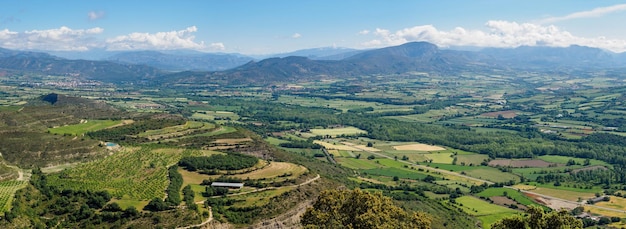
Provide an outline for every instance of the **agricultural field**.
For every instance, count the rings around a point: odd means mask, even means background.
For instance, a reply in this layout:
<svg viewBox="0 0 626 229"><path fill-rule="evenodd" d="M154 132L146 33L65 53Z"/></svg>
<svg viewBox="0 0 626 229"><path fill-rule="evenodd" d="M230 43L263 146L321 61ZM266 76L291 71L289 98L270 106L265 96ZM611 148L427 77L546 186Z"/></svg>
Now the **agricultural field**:
<svg viewBox="0 0 626 229"><path fill-rule="evenodd" d="M532 205L539 205L536 203L531 199L526 196L522 193L518 191L512 189L504 188L489 188L479 193L475 196L483 197L504 196L506 196L514 200L520 204L527 206Z"/></svg>
<svg viewBox="0 0 626 229"><path fill-rule="evenodd" d="M314 134L314 135L323 136L330 136L335 137L341 135L351 135L366 134L367 132L363 130L359 129L355 127L334 127L336 128L318 129L310 129L310 132Z"/></svg>
<svg viewBox="0 0 626 229"><path fill-rule="evenodd" d="M494 182L507 182L512 180L516 182L519 182L520 180L519 176L509 173L503 172L497 169L485 167L484 168L474 169L465 171L465 173L469 176Z"/></svg>
<svg viewBox="0 0 626 229"><path fill-rule="evenodd" d="M445 148L438 146L429 145L423 144L411 144L407 145L400 145L394 146L392 147L396 150L417 151L439 151L446 150Z"/></svg>
<svg viewBox="0 0 626 229"><path fill-rule="evenodd" d="M163 197L165 188L169 182L167 175L167 167L176 164L182 157L189 156L209 156L218 152L194 150L187 150L171 148L127 148L123 150L105 158L100 160L79 165L56 174L51 174L48 178L50 184L63 189L86 190L108 190L117 200L129 200L142 201L149 200L155 197Z"/></svg>
<svg viewBox="0 0 626 229"><path fill-rule="evenodd" d="M487 202L471 196L464 196L462 197L456 198L455 203L456 201L458 207L462 209L466 213L476 217L480 220L484 228L491 228L490 225L494 223L498 220L507 217L522 213L519 211L497 205Z"/></svg>
<svg viewBox="0 0 626 229"><path fill-rule="evenodd" d="M343 166L353 169L372 169L382 167L384 167L374 161L365 159L365 158L358 159L352 158L335 158L336 161Z"/></svg>
<svg viewBox="0 0 626 229"><path fill-rule="evenodd" d="M86 132L95 131L116 126L119 125L131 122L130 120L121 121L119 120L82 120L81 123L77 124L59 127L54 128L50 128L48 131L53 134L68 134L72 135L81 136Z"/></svg>
<svg viewBox="0 0 626 229"><path fill-rule="evenodd" d="M599 190L573 189L568 189L564 187L554 188L543 187L539 187L535 186L534 189L532 186L524 185L520 186L518 185L514 185L513 188L518 188L522 190L528 190L540 194L554 197L566 200L573 201L585 200L596 197L593 191L597 191Z"/></svg>
<svg viewBox="0 0 626 229"><path fill-rule="evenodd" d="M305 173L307 170L305 167L291 163L283 162L270 162L268 166L246 173L239 174L232 176L237 178L244 179L251 179L255 180L258 179L271 180L280 176L287 178L296 178Z"/></svg>
<svg viewBox="0 0 626 229"><path fill-rule="evenodd" d="M9 180L7 181L0 181L0 212L6 212L10 208L14 195L17 190L22 188L26 186L28 183L27 181Z"/></svg>

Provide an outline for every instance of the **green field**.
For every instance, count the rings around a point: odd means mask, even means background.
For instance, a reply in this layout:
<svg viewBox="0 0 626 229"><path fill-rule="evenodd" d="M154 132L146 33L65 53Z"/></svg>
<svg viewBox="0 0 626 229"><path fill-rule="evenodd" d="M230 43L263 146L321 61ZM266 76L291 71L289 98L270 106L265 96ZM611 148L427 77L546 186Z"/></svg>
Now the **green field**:
<svg viewBox="0 0 626 229"><path fill-rule="evenodd" d="M86 122L78 124L65 126L54 128L49 128L49 132L53 134L61 134L82 135L88 132L95 131L111 127L112 126L118 125L122 123L122 121L118 120L117 121L113 120L87 120Z"/></svg>
<svg viewBox="0 0 626 229"><path fill-rule="evenodd" d="M506 192L507 196L512 199L523 205L537 205L537 203L536 203L522 193L513 189L503 188L489 188L475 195L482 197L504 196L505 191Z"/></svg>
<svg viewBox="0 0 626 229"><path fill-rule="evenodd" d="M343 166L353 169L372 169L380 167L382 167L382 165L378 164L371 160L368 160L363 158L359 159L351 158L336 158L335 160L340 164Z"/></svg>
<svg viewBox="0 0 626 229"><path fill-rule="evenodd" d="M371 169L363 170L363 173L366 174L377 175L382 176L393 177L397 176L399 178L416 180L420 180L426 177L428 175L427 174L409 170L408 169L394 168L374 168L376 169Z"/></svg>
<svg viewBox="0 0 626 229"><path fill-rule="evenodd" d="M514 182L519 182L520 180L519 176L509 173L503 172L497 169L484 167L485 168L476 169L465 171L465 173L469 176L487 180L494 182L507 182L511 180L516 181Z"/></svg>
<svg viewBox="0 0 626 229"><path fill-rule="evenodd" d="M165 188L169 182L167 175L167 167L177 163L183 156L200 155L209 155L214 153L210 151L187 150L177 149L158 149L145 147L143 148L128 148L105 158L100 160L79 165L73 168L57 173L48 176L48 182L52 185L63 189L86 190L98 191L99 190L108 190L116 199L141 200L149 200L155 197L163 197Z"/></svg>
<svg viewBox="0 0 626 229"><path fill-rule="evenodd" d="M477 154L459 154L456 156L457 160L456 164L462 165L463 164L470 166L469 165L477 166L481 164L484 160L488 159L488 157L487 155Z"/></svg>
<svg viewBox="0 0 626 229"><path fill-rule="evenodd" d="M586 159L563 156L551 155L545 155L543 156L539 156L538 158L545 161L550 162L562 164L566 164L569 160L573 160L578 164L583 165L585 160ZM591 159L589 160L591 165L596 165L611 166L607 163L599 160Z"/></svg>
<svg viewBox="0 0 626 229"><path fill-rule="evenodd" d="M206 129L211 129L215 128L215 125L211 123L207 123L194 121L187 121L185 124L181 125L165 127L165 128L154 130L148 130L142 133L138 134L139 137L146 137L151 139L164 138L176 137L181 136L187 134L187 132L191 130Z"/></svg>
<svg viewBox="0 0 626 229"><path fill-rule="evenodd" d="M29 183L27 181L23 181L12 180L8 181L1 181L0 184L0 212L5 212L9 210L11 205L11 201L13 200L15 192L19 189L20 189L24 187Z"/></svg>
<svg viewBox="0 0 626 229"><path fill-rule="evenodd" d="M423 156L429 159L432 163L451 164L453 164L452 163L454 159L452 155L452 153L431 153L429 154L424 154Z"/></svg>
<svg viewBox="0 0 626 229"><path fill-rule="evenodd" d="M505 217L521 213L520 211L515 210L490 203L471 196L463 196L456 199L456 201L460 206L463 211L480 219L482 223L484 228L490 228L490 225L499 220Z"/></svg>
<svg viewBox="0 0 626 229"><path fill-rule="evenodd" d="M359 129L355 127L342 127L340 128L319 129L313 129L309 130L314 134L320 136L325 136L327 135L335 137L339 135L352 135L363 134L367 134L367 132L363 130Z"/></svg>

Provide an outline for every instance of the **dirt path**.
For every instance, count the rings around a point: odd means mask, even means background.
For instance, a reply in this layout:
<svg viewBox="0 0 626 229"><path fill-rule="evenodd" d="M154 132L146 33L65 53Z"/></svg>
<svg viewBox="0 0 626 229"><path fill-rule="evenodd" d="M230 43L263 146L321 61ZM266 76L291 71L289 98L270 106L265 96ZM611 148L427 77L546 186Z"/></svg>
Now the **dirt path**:
<svg viewBox="0 0 626 229"><path fill-rule="evenodd" d="M209 223L213 220L212 207L208 206L209 213L209 217L203 222L199 224L186 226L184 227L177 227L177 229L181 229L198 228L203 226ZM290 187L298 187L300 186L309 184L321 178L319 174L317 176L306 181L300 184L281 187L279 188ZM271 187L267 188L259 189L253 191L238 193L232 194L227 196L233 196L247 194L272 189L277 189L277 187ZM204 204L204 201L199 201L195 203L198 204ZM212 198L216 198L218 197L214 197Z"/></svg>
<svg viewBox="0 0 626 229"><path fill-rule="evenodd" d="M237 193L229 194L227 195L228 197L233 196L243 195L252 193L264 191L269 190L274 190L284 188L295 188L304 185L306 185L316 180L320 179L320 175L318 174L317 176L306 181L300 184L292 185L288 186L276 187L268 187L254 190L250 191ZM214 196L210 198L219 198L223 196L221 196Z"/></svg>
<svg viewBox="0 0 626 229"><path fill-rule="evenodd" d="M616 212L622 213L626 213L626 210L622 210L618 209L605 207L601 206L587 204L586 202L578 202L554 197L530 191L525 190L521 190L510 186L503 186L506 188L517 190L521 192L540 197L548 201L547 206L556 210L563 208L570 210L576 207L581 206L592 206L595 208Z"/></svg>
<svg viewBox="0 0 626 229"><path fill-rule="evenodd" d="M177 229L184 229L195 228L199 228L209 223L213 220L212 208L209 205L208 207L209 212L209 216L206 220L199 224L186 226L184 227L177 227ZM203 201L199 201L201 202L196 202L196 204L203 204Z"/></svg>

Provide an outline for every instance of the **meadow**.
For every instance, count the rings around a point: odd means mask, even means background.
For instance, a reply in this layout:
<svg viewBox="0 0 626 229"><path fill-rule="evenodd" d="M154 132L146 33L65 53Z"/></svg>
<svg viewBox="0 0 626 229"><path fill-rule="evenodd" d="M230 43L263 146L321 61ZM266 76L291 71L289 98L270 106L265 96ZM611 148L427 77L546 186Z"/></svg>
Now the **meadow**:
<svg viewBox="0 0 626 229"><path fill-rule="evenodd" d="M85 120L78 124L64 126L53 128L48 129L49 133L56 134L68 134L72 135L81 136L85 133L92 131L95 131L111 127L122 124L125 121L117 120Z"/></svg>
<svg viewBox="0 0 626 229"><path fill-rule="evenodd" d="M464 196L455 199L455 201L462 210L468 214L472 215L478 218L482 223L483 227L490 228L490 225L503 218L506 217L521 213L520 211L515 210L490 203L471 196Z"/></svg>

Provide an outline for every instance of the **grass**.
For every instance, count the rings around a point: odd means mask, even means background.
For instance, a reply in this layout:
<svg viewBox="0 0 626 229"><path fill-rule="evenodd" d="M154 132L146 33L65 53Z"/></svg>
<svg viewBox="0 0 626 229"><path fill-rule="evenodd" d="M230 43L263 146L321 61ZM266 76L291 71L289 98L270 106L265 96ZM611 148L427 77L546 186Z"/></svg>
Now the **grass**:
<svg viewBox="0 0 626 229"><path fill-rule="evenodd" d="M579 164L583 165L585 160L585 159L570 157L565 156L549 155L545 155L543 156L539 156L538 158L545 161L554 163L565 164L570 160L574 160L578 164ZM599 160L591 159L589 160L591 165L596 165L611 166L607 163Z"/></svg>
<svg viewBox="0 0 626 229"><path fill-rule="evenodd" d="M484 228L490 228L490 225L500 219L516 214L521 213L515 210L490 203L471 196L463 196L456 199L456 201L459 205L462 210L468 214L478 217L482 223Z"/></svg>
<svg viewBox="0 0 626 229"><path fill-rule="evenodd" d="M452 164L453 160L452 153L431 153L430 154L426 154L422 155L424 156L430 160L432 160L432 163L451 164Z"/></svg>
<svg viewBox="0 0 626 229"><path fill-rule="evenodd" d="M122 123L122 121L118 120L117 121L113 120L89 120L85 122L78 124L65 126L54 128L49 128L49 132L53 134L63 134L78 135L82 135L88 132L95 131L118 125Z"/></svg>
<svg viewBox="0 0 626 229"><path fill-rule="evenodd" d="M363 134L367 134L367 132L363 130L359 129L355 127L342 127L342 128L322 129L313 129L309 130L314 134L320 136L324 136L329 135L335 137L339 135L352 135Z"/></svg>
<svg viewBox="0 0 626 229"><path fill-rule="evenodd" d="M488 159L488 156L487 155L475 154L459 154L456 156L457 160L456 164L460 164L471 165L469 164L476 165L480 165L484 160Z"/></svg>
<svg viewBox="0 0 626 229"><path fill-rule="evenodd" d="M150 139L169 138L182 136L193 130L206 129L210 129L215 128L215 125L211 123L198 122L194 121L188 121L182 125L171 126L160 129L154 130L149 130L142 133L138 134L139 137L146 137Z"/></svg>
<svg viewBox="0 0 626 229"><path fill-rule="evenodd" d="M264 140L269 143L273 145L277 145L276 146L282 143L286 143L290 141L286 140L285 140L273 137L266 137Z"/></svg>
<svg viewBox="0 0 626 229"><path fill-rule="evenodd" d="M538 187L535 189L531 191L534 192L545 195L567 200L574 201L578 201L579 198L582 198L584 200L595 197L594 193L585 192L581 192L569 190L542 187Z"/></svg>
<svg viewBox="0 0 626 229"><path fill-rule="evenodd" d="M406 169L394 168L377 168L373 169L363 170L363 173L374 175L393 177L396 176L399 178L405 179L420 180L426 177L428 175L424 173L419 173L419 172Z"/></svg>
<svg viewBox="0 0 626 229"><path fill-rule="evenodd" d="M20 189L24 187L29 183L26 181L8 180L10 181L4 181L0 182L0 212L5 212L9 210L10 210L12 200L13 200L15 192L19 189Z"/></svg>
<svg viewBox="0 0 626 229"><path fill-rule="evenodd" d="M538 204L536 203L522 193L518 191L512 189L504 188L489 188L475 195L482 197L504 196L505 191L506 192L508 197L516 201L521 204L526 206L536 204L534 205Z"/></svg>
<svg viewBox="0 0 626 229"><path fill-rule="evenodd" d="M476 169L465 171L465 173L469 176L477 178L482 179L488 180L494 182L507 182L511 180L518 182L520 181L520 178L514 174L503 172L497 169L493 168L479 168L481 169Z"/></svg>
<svg viewBox="0 0 626 229"><path fill-rule="evenodd" d="M613 208L621 210L626 210L626 198L621 197L611 196L609 201L607 202L600 202L593 204L595 205L604 207Z"/></svg>
<svg viewBox="0 0 626 229"><path fill-rule="evenodd" d="M173 148L145 148L127 148L103 159L79 165L73 168L54 174L48 175L48 183L61 189L90 190L94 191L105 190L109 191L113 197L119 199L138 200L136 201L149 200L155 197L161 198L165 195L164 191L169 181L167 175L167 167L176 164L183 156L202 155L210 155L217 152L194 150L185 150Z"/></svg>
<svg viewBox="0 0 626 229"><path fill-rule="evenodd" d="M340 164L343 166L353 169L372 169L380 167L382 167L382 165L378 164L371 160L364 159L346 158L336 158L335 160Z"/></svg>
<svg viewBox="0 0 626 229"><path fill-rule="evenodd" d="M267 205L271 201L272 197L278 196L284 193L291 191L294 188L290 187L284 187L282 188L268 190L260 192L256 192L248 194L232 197L230 198L237 200L242 200L232 205L234 207L245 207L260 206Z"/></svg>
<svg viewBox="0 0 626 229"><path fill-rule="evenodd" d="M427 164L429 167L436 168L451 171L465 171L477 169L481 168L485 168L485 166L466 166L447 164L429 163Z"/></svg>
<svg viewBox="0 0 626 229"><path fill-rule="evenodd" d="M602 209L592 205L586 205L584 208L585 211L588 211L593 214L611 217L615 217L626 218L626 213L608 210L606 209Z"/></svg>
<svg viewBox="0 0 626 229"><path fill-rule="evenodd" d="M307 170L305 167L291 163L285 162L271 162L269 165L261 169L255 170L248 173L240 174L232 176L243 179L247 179L247 178L251 179L274 178L283 175L290 175L286 177L294 178L298 177L306 172Z"/></svg>
<svg viewBox="0 0 626 229"><path fill-rule="evenodd" d="M118 204L122 209L126 209L129 207L133 206L137 209L140 210L144 208L149 202L148 200L137 200L129 199L126 197L124 198L118 199L114 199L110 202L114 202Z"/></svg>

